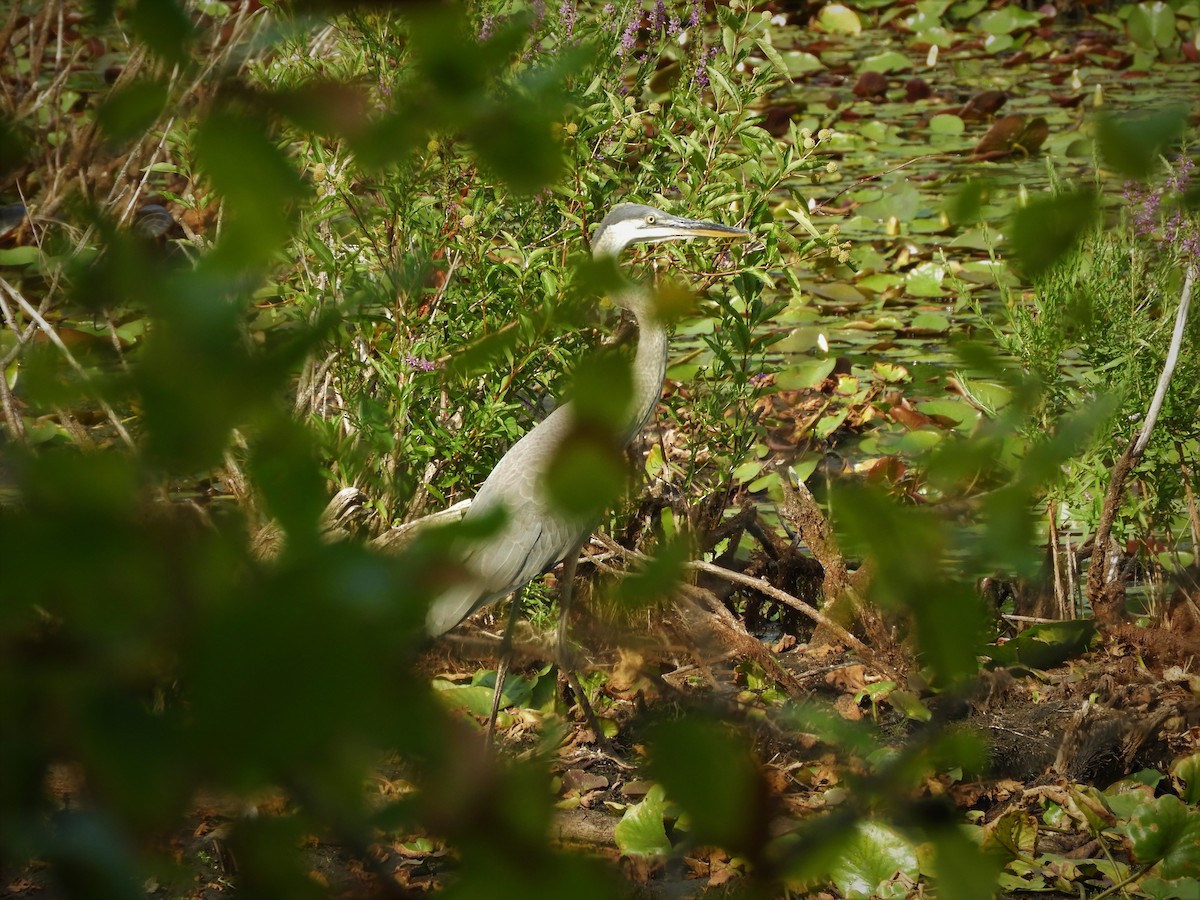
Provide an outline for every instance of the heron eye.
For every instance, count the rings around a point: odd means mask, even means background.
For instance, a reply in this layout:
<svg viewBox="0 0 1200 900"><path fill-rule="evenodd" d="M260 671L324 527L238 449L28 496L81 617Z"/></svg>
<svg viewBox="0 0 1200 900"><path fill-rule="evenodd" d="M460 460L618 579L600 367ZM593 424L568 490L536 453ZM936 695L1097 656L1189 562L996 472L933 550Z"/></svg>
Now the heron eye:
<svg viewBox="0 0 1200 900"><path fill-rule="evenodd" d="M645 220L646 224L653 225L656 221L656 217L653 215L648 215Z"/></svg>

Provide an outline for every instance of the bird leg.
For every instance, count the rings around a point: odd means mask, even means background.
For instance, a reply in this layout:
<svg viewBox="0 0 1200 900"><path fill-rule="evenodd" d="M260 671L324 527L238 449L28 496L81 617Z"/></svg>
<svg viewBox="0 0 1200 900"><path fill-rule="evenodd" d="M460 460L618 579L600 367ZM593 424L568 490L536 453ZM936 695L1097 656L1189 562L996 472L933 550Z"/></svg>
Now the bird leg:
<svg viewBox="0 0 1200 900"><path fill-rule="evenodd" d="M485 734L485 752L490 753L494 744L495 730L505 681L512 657L512 648L515 625L521 611L524 587L513 593L509 618L505 628L500 649L500 658L496 670L494 691L491 710Z"/></svg>
<svg viewBox="0 0 1200 900"><path fill-rule="evenodd" d="M585 692L580 684L568 651L567 626L579 556L590 535L572 549L564 561L559 605L561 610L557 629L556 654L559 667L576 697L578 703L588 725L596 736L596 740L608 754L616 756L603 731Z"/></svg>

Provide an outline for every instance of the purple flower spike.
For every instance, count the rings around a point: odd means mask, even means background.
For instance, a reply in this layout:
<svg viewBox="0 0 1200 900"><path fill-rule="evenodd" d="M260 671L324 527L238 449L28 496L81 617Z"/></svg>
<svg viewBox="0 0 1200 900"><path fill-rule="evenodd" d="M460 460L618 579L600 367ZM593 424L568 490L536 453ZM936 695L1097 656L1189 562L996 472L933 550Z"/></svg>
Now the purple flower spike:
<svg viewBox="0 0 1200 900"><path fill-rule="evenodd" d="M575 27L577 19L577 8L574 0L562 0L559 10L559 17L563 32L564 39L568 40L572 37Z"/></svg>
<svg viewBox="0 0 1200 900"><path fill-rule="evenodd" d="M428 372L437 368L436 362L411 355L406 355L404 359L405 364L410 368L419 371Z"/></svg>

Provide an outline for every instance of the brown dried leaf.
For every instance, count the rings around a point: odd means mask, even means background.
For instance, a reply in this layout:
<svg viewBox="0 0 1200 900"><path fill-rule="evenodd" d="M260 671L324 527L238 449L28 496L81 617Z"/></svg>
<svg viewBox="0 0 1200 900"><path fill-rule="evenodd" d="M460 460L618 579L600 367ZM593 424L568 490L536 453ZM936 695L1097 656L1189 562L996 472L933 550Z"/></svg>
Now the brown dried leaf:
<svg viewBox="0 0 1200 900"><path fill-rule="evenodd" d="M865 99L882 99L886 94L888 83L886 76L878 72L869 71L861 74L853 88L855 96Z"/></svg>
<svg viewBox="0 0 1200 900"><path fill-rule="evenodd" d="M1001 158L1010 154L1026 127L1026 116L1015 113L998 119L979 142L971 155L973 160L984 160Z"/></svg>
<svg viewBox="0 0 1200 900"><path fill-rule="evenodd" d="M1008 96L1006 92L995 90L988 90L972 96L958 111L957 115L965 122L980 122L991 118L1007 102Z"/></svg>

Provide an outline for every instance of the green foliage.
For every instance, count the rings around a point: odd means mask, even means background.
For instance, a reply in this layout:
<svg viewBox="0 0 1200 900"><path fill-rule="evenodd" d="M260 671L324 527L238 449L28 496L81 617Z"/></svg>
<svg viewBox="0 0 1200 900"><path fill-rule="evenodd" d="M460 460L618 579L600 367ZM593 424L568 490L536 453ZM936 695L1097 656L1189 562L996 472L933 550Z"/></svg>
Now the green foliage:
<svg viewBox="0 0 1200 900"><path fill-rule="evenodd" d="M614 835L617 846L622 853L634 856L653 857L662 856L670 852L671 844L664 827L665 793L661 785L654 785L640 802L629 807L616 827Z"/></svg>
<svg viewBox="0 0 1200 900"><path fill-rule="evenodd" d="M831 138L794 127L777 139L760 127L761 108L786 68L758 11L721 3L684 41L637 3L534 15L519 2L342 10L332 3L258 7L134 0L96 4L81 28L112 44L120 77L110 89L96 72L65 71L71 87L32 120L0 128L0 168L25 169L36 150L67 146L58 113L78 106L88 136L45 189L40 245L3 248L5 421L0 539L6 557L0 611L0 723L19 739L0 741L0 861L46 860L63 897L143 897L151 874L178 893L195 887L164 849L200 787L240 797L282 787L291 803L281 814L237 820L230 839L245 896L327 897L295 848L316 834L369 861L371 841L435 834L458 853L449 895L609 897L622 893L601 863L553 850L546 760L482 765L459 710L486 711L490 678L432 687L420 660L424 604L454 576L449 535L432 533L393 558L323 539L319 515L332 485L361 483L385 519L405 519L468 493L557 396L576 396L587 424L562 464L560 495L589 509L617 498L626 482L609 428L631 381L621 351L588 356L599 329L593 307L617 275L586 260L587 234L613 202L638 199L754 229L753 242L724 254L676 245L636 259L666 254L700 298L670 284L657 288L658 306L691 345L664 425L691 451L653 465L679 515L663 519L659 558L617 590L635 606L656 602L678 578L690 544L666 525L732 490L735 469L763 434L751 411L784 308L778 288L799 289L795 268L828 244L812 226L803 240L775 223L804 182L820 178L811 153ZM982 763L964 737L929 733L900 752L881 746L867 732L787 707L779 718L853 759L847 805L776 838L767 832L775 807L748 733L701 717L662 723L647 739L657 786L618 826L617 843L628 854L670 854L667 817L689 847L708 841L748 855L766 883L832 878L846 893L899 890L891 875L938 874L948 896L986 896L994 871L939 807L927 820L912 796L930 773ZM834 495L852 544L880 560L879 598L910 617L923 661L940 687L973 673L985 629L970 579L1003 560L1029 563L1031 497L1057 473L1100 412L1060 418L1043 406L1045 434L1020 436L1015 424L1038 400L1025 382L997 377L1012 403L972 434L974 418L931 459L922 488L931 499L976 499L985 527L967 528L867 491ZM1133 816L1129 844L1167 879L1190 871L1191 812L1161 804ZM76 765L88 784L84 808L56 810L42 788L62 760ZM510 680L505 702L545 712L555 708L555 672ZM1040 14L988 10L973 26L1015 42L1030 34ZM397 754L411 793L367 795L383 754ZM148 191L184 213L165 235L134 213ZM1070 354L1072 337L1030 330L1031 367ZM904 279L912 296L942 298L945 270L932 265ZM251 540L268 517L287 535L279 556L267 562ZM918 14L960 22L983 12L983 3L925 5ZM887 703L918 721L930 716L918 698L892 686ZM917 332L944 334L947 316L926 310L911 323ZM926 840L936 848L933 870L914 869L912 847ZM122 153L111 194L88 180ZM898 72L912 61L893 52L865 66ZM881 365L864 382L901 383L907 374ZM1083 201L1052 213L1068 225L1086 220ZM878 209L917 209L915 196L886 197ZM1042 235L1030 230L1025 253L1038 267ZM828 27L850 33L857 17L838 12ZM963 197L963 218L978 213L983 191ZM1153 843L1160 818L1172 840Z"/></svg>
<svg viewBox="0 0 1200 900"><path fill-rule="evenodd" d="M1065 502L1064 515L1088 532L1098 520L1110 463L1124 450L1133 428L1142 422L1164 363L1183 276L1174 254L1120 229L1088 231L1079 247L1038 280L1029 303L1013 303L1007 325L994 331L1000 343L1041 386L1041 395L1024 430L1031 438L1067 420L1073 410L1094 410L1097 440L1085 452L1067 461L1061 478L1052 479L1051 495ZM1200 402L1200 355L1196 351L1199 325L1194 315L1189 323L1169 393L1147 451L1135 471L1140 487L1125 500L1118 522L1117 537L1132 538L1156 521L1175 533L1186 516L1186 493L1179 468L1195 458L1198 437L1195 410Z"/></svg>
<svg viewBox="0 0 1200 900"><path fill-rule="evenodd" d="M1185 107L1172 106L1159 110L1153 110L1132 116L1103 115L1098 121L1097 136L1100 151L1105 163L1123 176L1144 180L1158 171L1160 159L1165 150L1178 140L1186 127L1187 111Z"/></svg>
<svg viewBox="0 0 1200 900"><path fill-rule="evenodd" d="M201 785L235 796L281 786L295 804L279 815L237 821L230 840L247 896L325 896L294 849L304 834L327 834L363 855L372 828L442 834L460 853L459 894L612 896L618 892L597 863L549 850L547 774L540 763L481 768L449 695L478 710L487 683L435 691L417 668L425 603L446 581L450 536L427 534L410 551L385 559L359 545L323 541L318 518L331 484L359 481L376 493L379 510L400 519L468 492L565 386L591 335L593 305L615 274L585 260L588 230L616 200L642 200L755 228L772 222L771 193L813 169L801 136L780 142L758 127L754 103L776 83L771 65L737 72L753 53L774 54L757 14L722 9L685 44L641 27L641 11L624 5L616 22L592 12L535 19L496 3L469 14L459 6L338 14L321 33L338 52L311 52L315 22L277 8L225 18L216 8L139 2L99 5L88 27L111 40L119 19L149 53L121 58L133 71L85 109L114 153L124 143L146 189L189 215L185 222L130 220L133 193L115 207L99 198L47 198L83 224L76 235L50 230L32 258L6 257L6 308L25 316L5 374L24 406L6 414L15 442L4 447L7 498L0 510L0 541L24 565L5 576L0 618L0 719L22 740L0 742L0 837L5 863L47 859L64 896L142 896L149 872L174 885L187 880L157 853ZM680 407L712 449L708 464L680 473L687 491L719 490L757 431L748 410L775 305L762 291L789 274L784 255L818 247L772 228L715 269L736 267L726 294L686 304L678 287L658 292L663 311L689 308L681 329L708 321L694 407ZM628 364L616 353L579 366L575 394L603 435L626 390ZM78 764L93 801L52 821L41 786L57 760ZM363 792L384 749L401 755L418 793L378 802ZM510 682L509 701L553 709L553 676ZM251 537L269 516L287 537L271 562L258 555ZM657 593L677 572L684 541L642 580ZM714 269L710 255L670 251L687 276ZM22 164L23 144L5 132L4 165ZM566 480L603 486L589 460ZM89 350L53 340L76 327ZM587 443L621 472L603 438ZM43 348L24 342L37 329L51 336ZM626 32L646 44L636 57L625 46ZM619 494L619 477L590 504Z"/></svg>
<svg viewBox="0 0 1200 900"><path fill-rule="evenodd" d="M1012 245L1013 251L1024 273L1031 278L1042 275L1073 249L1082 237L1093 226L1097 209L1096 197L1089 190L1078 190L1033 200L1012 218Z"/></svg>
<svg viewBox="0 0 1200 900"><path fill-rule="evenodd" d="M697 716L684 720L660 723L649 736L650 754L649 772L666 790L671 799L680 805L686 815L689 838L699 845L716 845L734 853L753 857L759 853L767 837L758 830L768 821L760 807L766 800L766 786L761 772L742 736L733 733L717 721L706 721Z"/></svg>

